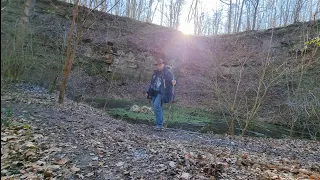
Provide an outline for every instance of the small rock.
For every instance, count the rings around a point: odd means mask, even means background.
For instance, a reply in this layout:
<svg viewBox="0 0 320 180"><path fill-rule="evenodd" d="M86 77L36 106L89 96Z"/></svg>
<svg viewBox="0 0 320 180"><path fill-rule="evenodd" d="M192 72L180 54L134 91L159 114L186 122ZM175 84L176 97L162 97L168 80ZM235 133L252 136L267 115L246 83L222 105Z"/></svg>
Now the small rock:
<svg viewBox="0 0 320 180"><path fill-rule="evenodd" d="M86 177L90 177L94 175L94 173L92 171L90 174L89 172L86 176L85 174Z"/></svg>
<svg viewBox="0 0 320 180"><path fill-rule="evenodd" d="M62 159L57 160L55 163L59 165L63 165L67 163L69 160L64 158L60 158Z"/></svg>
<svg viewBox="0 0 320 180"><path fill-rule="evenodd" d="M124 165L124 162L119 162L115 164L117 165L115 166L118 166L119 167Z"/></svg>
<svg viewBox="0 0 320 180"><path fill-rule="evenodd" d="M149 173L153 173L155 172L149 169L146 171Z"/></svg>
<svg viewBox="0 0 320 180"><path fill-rule="evenodd" d="M71 171L71 172L75 173L81 170L80 169L80 168L74 166L70 169Z"/></svg>
<svg viewBox="0 0 320 180"><path fill-rule="evenodd" d="M96 157L90 158L94 161L96 161L100 158Z"/></svg>
<svg viewBox="0 0 320 180"><path fill-rule="evenodd" d="M137 105L133 105L130 109L130 111L139 113L140 111L140 107Z"/></svg>
<svg viewBox="0 0 320 180"><path fill-rule="evenodd" d="M183 172L181 176L179 177L182 179L187 179L185 180L190 179L190 174L188 173Z"/></svg>
<svg viewBox="0 0 320 180"><path fill-rule="evenodd" d="M80 179L84 179L84 176L81 174L77 174L77 175Z"/></svg>
<svg viewBox="0 0 320 180"><path fill-rule="evenodd" d="M1 175L6 175L8 172L9 171L4 169L2 170L1 171Z"/></svg>
<svg viewBox="0 0 320 180"><path fill-rule="evenodd" d="M157 153L157 151L153 149L151 149L149 150L153 153Z"/></svg>
<svg viewBox="0 0 320 180"><path fill-rule="evenodd" d="M169 166L173 168L176 166L175 163L176 162L170 161L169 162Z"/></svg>
<svg viewBox="0 0 320 180"><path fill-rule="evenodd" d="M140 112L145 113L151 112L152 108L151 107L143 106L140 108Z"/></svg>
<svg viewBox="0 0 320 180"><path fill-rule="evenodd" d="M25 145L26 147L31 148L37 148L37 146L36 146L31 142L27 142Z"/></svg>
<svg viewBox="0 0 320 180"><path fill-rule="evenodd" d="M159 169L158 168L158 172L161 172L167 170L167 167L163 167Z"/></svg>
<svg viewBox="0 0 320 180"><path fill-rule="evenodd" d="M44 173L44 177L50 179L53 177L53 174L51 170L46 170Z"/></svg>
<svg viewBox="0 0 320 180"><path fill-rule="evenodd" d="M37 165L42 166L46 164L46 162L38 160L36 163Z"/></svg>
<svg viewBox="0 0 320 180"><path fill-rule="evenodd" d="M18 138L15 136L4 136L6 137L1 137L1 141L5 141L4 142L11 140L16 139ZM1 134L1 136L2 136L2 135Z"/></svg>
<svg viewBox="0 0 320 180"><path fill-rule="evenodd" d="M58 165L51 165L47 167L49 168L47 169L50 169L54 171L61 169L60 168L60 166Z"/></svg>
<svg viewBox="0 0 320 180"><path fill-rule="evenodd" d="M28 151L25 153L25 157L27 158L31 156L35 156L36 154L34 152Z"/></svg>

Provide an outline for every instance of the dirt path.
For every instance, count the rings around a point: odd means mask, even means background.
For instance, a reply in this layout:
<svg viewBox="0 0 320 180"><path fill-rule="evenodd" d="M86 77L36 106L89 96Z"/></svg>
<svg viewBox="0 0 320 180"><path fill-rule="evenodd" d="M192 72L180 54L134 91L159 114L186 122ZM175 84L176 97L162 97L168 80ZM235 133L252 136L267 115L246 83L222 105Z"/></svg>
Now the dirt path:
<svg viewBox="0 0 320 180"><path fill-rule="evenodd" d="M50 176L59 179L208 179L212 177L226 179L252 179L273 178L296 179L319 177L320 169L320 143L316 141L283 139L279 140L269 139L231 137L209 134L202 134L179 130L169 129L163 132L153 131L151 127L145 125L129 124L123 121L113 119L100 110L91 107L85 104L78 104L67 99L63 105L56 104L57 96L47 94L43 91L28 91L24 89L24 94L20 91L1 91L1 106L2 110L12 109L14 119L18 122L31 125L32 133L41 134L43 138L34 142L38 146L45 145L36 152L47 155L37 159L44 161L48 164L58 164L59 168L53 169ZM14 176L10 168L5 169L1 168L2 176ZM1 141L1 149L5 148L9 141ZM45 173L39 173L37 169L33 171L40 177L45 177ZM7 129L2 128L1 136L6 135ZM53 148L59 151L51 151L44 153ZM17 178L25 174L18 173ZM30 173L26 168L23 173ZM57 163L65 159L65 163ZM5 159L8 164L11 159Z"/></svg>

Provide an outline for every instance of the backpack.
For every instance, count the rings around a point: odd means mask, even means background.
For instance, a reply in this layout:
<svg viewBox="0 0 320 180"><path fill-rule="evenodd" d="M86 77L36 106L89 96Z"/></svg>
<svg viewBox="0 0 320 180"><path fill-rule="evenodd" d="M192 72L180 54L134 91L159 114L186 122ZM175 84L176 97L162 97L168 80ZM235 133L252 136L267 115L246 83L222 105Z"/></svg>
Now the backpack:
<svg viewBox="0 0 320 180"><path fill-rule="evenodd" d="M168 103L174 100L175 96L173 90L173 86L171 81L174 79L173 73L169 71L168 66L167 68L166 66L161 74L161 82L162 80L161 88L160 93L161 91L162 102L164 103ZM152 77L151 83L148 92L148 99L151 99L154 94L156 93L153 87L152 87L154 83L155 79L159 77L160 76L156 75L158 73L156 70Z"/></svg>

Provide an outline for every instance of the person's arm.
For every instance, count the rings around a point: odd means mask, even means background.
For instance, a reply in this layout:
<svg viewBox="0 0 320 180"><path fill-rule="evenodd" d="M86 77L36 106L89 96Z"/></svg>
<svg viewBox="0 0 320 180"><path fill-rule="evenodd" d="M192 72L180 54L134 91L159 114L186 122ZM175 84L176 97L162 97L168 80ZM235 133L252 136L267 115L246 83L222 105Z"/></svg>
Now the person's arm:
<svg viewBox="0 0 320 180"><path fill-rule="evenodd" d="M151 86L153 80L153 76L155 75L152 75L151 81L148 88L147 93L146 91L145 95L148 99L149 96L151 96L151 89L152 91Z"/></svg>
<svg viewBox="0 0 320 180"><path fill-rule="evenodd" d="M149 87L146 93L145 94L146 97L148 97L150 93L151 89L151 85L149 85Z"/></svg>

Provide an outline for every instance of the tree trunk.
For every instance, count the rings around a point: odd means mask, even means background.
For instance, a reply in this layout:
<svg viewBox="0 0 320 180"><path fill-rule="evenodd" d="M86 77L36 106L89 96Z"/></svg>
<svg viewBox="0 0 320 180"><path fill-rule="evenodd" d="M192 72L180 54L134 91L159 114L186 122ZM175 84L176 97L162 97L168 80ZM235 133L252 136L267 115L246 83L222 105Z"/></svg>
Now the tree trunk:
<svg viewBox="0 0 320 180"><path fill-rule="evenodd" d="M126 3L126 17L130 17L130 8L131 10L130 6L131 4L130 0L127 0Z"/></svg>
<svg viewBox="0 0 320 180"><path fill-rule="evenodd" d="M154 17L158 7L159 1L158 1L154 10L153 13L151 20L152 23L154 18Z"/></svg>
<svg viewBox="0 0 320 180"><path fill-rule="evenodd" d="M116 3L118 3L117 0L114 0L115 8L115 15L117 15L118 17L119 13L119 9L117 7L120 5Z"/></svg>
<svg viewBox="0 0 320 180"><path fill-rule="evenodd" d="M24 4L23 14L22 14L18 27L16 31L15 48L16 52L21 52L23 51L24 41L25 41L26 27L29 23L29 19L30 13L32 6L33 0L26 0Z"/></svg>
<svg viewBox="0 0 320 180"><path fill-rule="evenodd" d="M67 80L72 67L72 63L75 57L76 50L78 42L77 41L80 35L81 34L77 34L77 37L75 42L74 43L73 52L71 52L73 35L73 32L75 28L76 22L77 17L78 19L78 6L79 0L75 0L75 6L73 12L73 17L71 25L69 31L67 42L66 54L66 58L64 68L64 74L61 86L60 85L59 102L61 105L64 101L65 91L67 83ZM81 29L81 27L78 27L78 29Z"/></svg>
<svg viewBox="0 0 320 180"><path fill-rule="evenodd" d="M174 18L173 25L174 29L178 29L178 28L180 21L180 16L182 8L181 9L182 3L182 1L176 1L174 5L173 12L173 20Z"/></svg>
<svg viewBox="0 0 320 180"><path fill-rule="evenodd" d="M310 21L314 18L312 17L313 13L313 1L311 0L310 0L309 4L310 2L310 6L309 9L310 7L310 12L308 13L310 13L309 17L309 21Z"/></svg>
<svg viewBox="0 0 320 180"><path fill-rule="evenodd" d="M232 0L229 1L230 5L229 3L229 8L228 23L228 33L231 33L231 24L232 10Z"/></svg>
<svg viewBox="0 0 320 180"><path fill-rule="evenodd" d="M251 14L250 10L250 6L248 7L247 8L247 22L246 25L247 23L246 28L247 31L250 30L251 26L250 21ZM248 4L249 6L249 3Z"/></svg>
<svg viewBox="0 0 320 180"><path fill-rule="evenodd" d="M237 25L239 13L239 0L236 0L235 8L234 12L233 23L233 32L236 32L237 28Z"/></svg>
<svg viewBox="0 0 320 180"><path fill-rule="evenodd" d="M194 22L194 35L197 35L199 23L198 25L198 4L199 0L195 0L194 15L193 14Z"/></svg>
<svg viewBox="0 0 320 180"><path fill-rule="evenodd" d="M170 0L170 4L169 19L169 27L171 27L172 29L173 25L173 0Z"/></svg>
<svg viewBox="0 0 320 180"><path fill-rule="evenodd" d="M131 18L136 19L136 0L132 0L131 13L132 17L131 15Z"/></svg>
<svg viewBox="0 0 320 180"><path fill-rule="evenodd" d="M284 13L283 7L283 3L281 3L280 12L280 17L279 26L282 26Z"/></svg>
<svg viewBox="0 0 320 180"><path fill-rule="evenodd" d="M25 1L24 12L22 18L22 20L24 24L28 24L29 22L29 18L32 4L32 0L27 0Z"/></svg>
<svg viewBox="0 0 320 180"><path fill-rule="evenodd" d="M290 0L287 0L286 7L286 9L284 19L284 26L286 26L288 22L290 10L289 9Z"/></svg>
<svg viewBox="0 0 320 180"><path fill-rule="evenodd" d="M142 15L142 5L143 1L142 3L143 0L139 0L138 9L138 14L137 18L138 20L142 20L141 13Z"/></svg>
<svg viewBox="0 0 320 180"><path fill-rule="evenodd" d="M147 21L150 22L151 20L152 10L153 0L149 0L147 17Z"/></svg>
<svg viewBox="0 0 320 180"><path fill-rule="evenodd" d="M234 117L231 122L230 133L233 137L235 134L235 124Z"/></svg>
<svg viewBox="0 0 320 180"><path fill-rule="evenodd" d="M273 4L273 7L272 7L274 10L273 18L272 23L271 25L270 23L271 27L272 28L273 28L277 26L277 18L278 20L277 15L277 8L274 8L278 6L277 1L274 6Z"/></svg>
<svg viewBox="0 0 320 180"><path fill-rule="evenodd" d="M240 30L241 23L242 17L243 8L245 1L246 0L243 0L241 6L239 17L238 23L237 26L238 24L237 31L238 33Z"/></svg>
<svg viewBox="0 0 320 180"><path fill-rule="evenodd" d="M299 21L301 9L303 4L302 1L303 0L298 0L298 1L295 8L294 14L293 23L297 23Z"/></svg>
<svg viewBox="0 0 320 180"><path fill-rule="evenodd" d="M254 10L253 21L252 30L255 30L256 27L254 26L256 26L257 12L259 4L259 1L261 0L256 0L256 5L255 3Z"/></svg>
<svg viewBox="0 0 320 180"><path fill-rule="evenodd" d="M162 0L161 11L161 20L160 24L162 27L163 23L164 9L164 0Z"/></svg>
<svg viewBox="0 0 320 180"><path fill-rule="evenodd" d="M320 1L319 0L317 1L316 10L313 15L313 19L314 21L318 18L316 18L318 13L319 15L320 12Z"/></svg>

